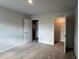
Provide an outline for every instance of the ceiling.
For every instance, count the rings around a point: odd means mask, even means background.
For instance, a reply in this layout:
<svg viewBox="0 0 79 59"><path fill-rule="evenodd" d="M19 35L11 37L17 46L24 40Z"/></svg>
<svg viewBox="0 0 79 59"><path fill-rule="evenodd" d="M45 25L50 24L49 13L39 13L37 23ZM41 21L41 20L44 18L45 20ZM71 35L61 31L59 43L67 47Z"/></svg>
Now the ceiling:
<svg viewBox="0 0 79 59"><path fill-rule="evenodd" d="M3 7L13 10L23 13L25 13L29 15L34 15L43 13L54 12L67 11L73 9L75 5L75 0L33 0L33 4L29 4L27 0L0 0L0 6Z"/></svg>

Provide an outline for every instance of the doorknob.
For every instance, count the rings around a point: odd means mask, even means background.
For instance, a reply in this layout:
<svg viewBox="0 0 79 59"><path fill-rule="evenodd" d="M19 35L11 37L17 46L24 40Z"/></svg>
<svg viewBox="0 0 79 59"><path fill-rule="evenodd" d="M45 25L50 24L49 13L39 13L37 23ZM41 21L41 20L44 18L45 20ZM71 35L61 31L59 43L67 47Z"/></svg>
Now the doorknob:
<svg viewBox="0 0 79 59"><path fill-rule="evenodd" d="M66 37L67 37L67 35L63 35Z"/></svg>
<svg viewBox="0 0 79 59"><path fill-rule="evenodd" d="M25 33L27 33L26 31Z"/></svg>

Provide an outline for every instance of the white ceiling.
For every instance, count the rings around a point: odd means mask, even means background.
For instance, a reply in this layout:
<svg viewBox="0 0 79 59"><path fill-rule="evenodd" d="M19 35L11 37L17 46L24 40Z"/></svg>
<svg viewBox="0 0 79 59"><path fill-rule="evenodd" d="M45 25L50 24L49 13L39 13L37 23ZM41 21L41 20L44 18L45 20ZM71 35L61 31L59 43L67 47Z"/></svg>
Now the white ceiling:
<svg viewBox="0 0 79 59"><path fill-rule="evenodd" d="M1 7L5 7L13 10L18 11L22 13L27 13L25 14L33 15L38 14L51 12L64 11L73 9L75 5L75 0L33 0L33 4L32 5L27 2L27 0L0 0L0 5Z"/></svg>

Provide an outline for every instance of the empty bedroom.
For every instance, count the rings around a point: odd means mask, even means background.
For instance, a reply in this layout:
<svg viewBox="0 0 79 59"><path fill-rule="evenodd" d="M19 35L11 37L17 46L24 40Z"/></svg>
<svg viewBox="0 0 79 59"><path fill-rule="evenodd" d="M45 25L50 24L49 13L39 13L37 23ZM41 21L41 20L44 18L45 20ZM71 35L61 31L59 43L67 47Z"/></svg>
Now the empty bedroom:
<svg viewBox="0 0 79 59"><path fill-rule="evenodd" d="M0 59L78 59L78 0L0 0Z"/></svg>

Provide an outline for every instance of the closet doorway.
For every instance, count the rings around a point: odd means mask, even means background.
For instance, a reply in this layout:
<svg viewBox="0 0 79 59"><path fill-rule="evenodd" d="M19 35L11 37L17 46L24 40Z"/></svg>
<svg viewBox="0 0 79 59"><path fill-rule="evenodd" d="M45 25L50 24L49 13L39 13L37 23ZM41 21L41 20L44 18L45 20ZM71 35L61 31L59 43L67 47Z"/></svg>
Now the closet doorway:
<svg viewBox="0 0 79 59"><path fill-rule="evenodd" d="M65 39L66 32L65 30L66 28L65 23L65 19L67 18L64 17L56 17L54 21L54 45L60 47L62 47L64 50L65 47L65 41L66 37ZM66 51L64 51L64 52L65 52Z"/></svg>
<svg viewBox="0 0 79 59"><path fill-rule="evenodd" d="M32 35L33 41L39 42L38 41L38 20L32 20Z"/></svg>

